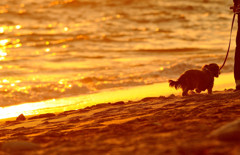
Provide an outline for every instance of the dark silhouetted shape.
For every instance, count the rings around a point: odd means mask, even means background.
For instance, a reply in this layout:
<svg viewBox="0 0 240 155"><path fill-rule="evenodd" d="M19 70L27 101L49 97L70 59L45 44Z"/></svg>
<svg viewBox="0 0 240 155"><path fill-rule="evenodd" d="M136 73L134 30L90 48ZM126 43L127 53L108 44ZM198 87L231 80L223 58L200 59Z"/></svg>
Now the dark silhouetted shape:
<svg viewBox="0 0 240 155"><path fill-rule="evenodd" d="M187 96L189 90L194 90L198 93L200 93L202 91L208 90L208 94L212 94L212 90L214 83L214 77L218 77L220 73L219 67L217 64L213 63L212 64L206 65L203 66L201 70L193 69L189 70L185 72L179 77L177 81L169 80L169 86L171 87L175 87L175 89L181 88L183 92L182 91L182 96Z"/></svg>

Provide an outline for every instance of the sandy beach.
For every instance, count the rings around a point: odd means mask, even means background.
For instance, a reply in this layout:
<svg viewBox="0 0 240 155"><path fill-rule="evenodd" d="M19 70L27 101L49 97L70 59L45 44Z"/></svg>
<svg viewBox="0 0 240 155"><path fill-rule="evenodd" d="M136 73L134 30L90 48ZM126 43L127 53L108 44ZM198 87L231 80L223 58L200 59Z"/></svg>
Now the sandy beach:
<svg viewBox="0 0 240 155"><path fill-rule="evenodd" d="M150 97L134 102L121 102L100 104L82 109L78 110L73 110L60 113L52 113L26 117L19 120L5 121L1 122L0 136L1 154L50 154L54 155L79 154L141 154L181 154L186 155L201 154L231 154L236 155L240 153L240 136L239 138L240 124L230 127L230 132L218 133L219 128L239 119L240 113L239 106L240 108L240 92L236 92L231 89L223 91L215 91L213 95L201 94L194 94L186 97L176 96L172 95L168 97Z"/></svg>

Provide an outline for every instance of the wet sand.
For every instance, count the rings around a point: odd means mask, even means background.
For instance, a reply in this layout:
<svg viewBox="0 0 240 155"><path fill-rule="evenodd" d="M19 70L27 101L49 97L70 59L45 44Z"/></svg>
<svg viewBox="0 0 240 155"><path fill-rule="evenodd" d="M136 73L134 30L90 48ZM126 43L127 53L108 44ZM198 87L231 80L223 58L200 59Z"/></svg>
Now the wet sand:
<svg viewBox="0 0 240 155"><path fill-rule="evenodd" d="M83 109L68 111L56 114L46 114L35 116L28 116L26 120L2 122L0 132L0 154L57 154L125 154L182 154L186 155L199 154L240 154L240 140L232 138L226 140L210 137L211 133L222 126L240 118L240 92L234 92L233 90L217 91L213 95L201 94L196 94L185 97L177 96L144 98L140 101L132 102L121 102L100 104Z"/></svg>

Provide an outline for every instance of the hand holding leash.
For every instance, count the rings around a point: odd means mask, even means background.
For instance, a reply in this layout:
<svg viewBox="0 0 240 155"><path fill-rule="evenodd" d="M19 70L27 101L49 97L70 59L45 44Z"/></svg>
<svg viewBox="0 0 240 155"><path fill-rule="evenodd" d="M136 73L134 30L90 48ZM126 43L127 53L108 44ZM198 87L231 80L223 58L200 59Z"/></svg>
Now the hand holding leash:
<svg viewBox="0 0 240 155"><path fill-rule="evenodd" d="M239 14L240 12L240 4L236 5L233 6L229 8L232 9L234 14Z"/></svg>

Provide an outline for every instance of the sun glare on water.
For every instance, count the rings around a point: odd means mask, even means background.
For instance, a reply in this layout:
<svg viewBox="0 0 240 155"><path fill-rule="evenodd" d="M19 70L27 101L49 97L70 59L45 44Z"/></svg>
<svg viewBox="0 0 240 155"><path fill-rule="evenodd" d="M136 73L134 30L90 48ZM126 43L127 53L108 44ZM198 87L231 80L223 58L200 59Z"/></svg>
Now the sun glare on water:
<svg viewBox="0 0 240 155"><path fill-rule="evenodd" d="M85 108L85 107L95 105L99 103L107 103L111 102L112 103L120 101L136 101L146 97L158 97L160 93L161 94L166 96L172 93L176 93L179 92L173 89L169 89L167 83L159 83L161 84L156 84L147 86L139 87L134 87L126 89L111 91L107 91L101 92L94 94L75 96L77 97L71 97L59 99L52 99L44 101L32 103L27 103L5 107L0 108L0 119L10 118L12 117L16 117L21 114L23 114L26 116L31 115L35 115L47 113L57 113L70 110L75 110ZM73 87L70 84L69 87ZM7 82L11 83L10 81Z"/></svg>
<svg viewBox="0 0 240 155"><path fill-rule="evenodd" d="M75 110L85 108L85 107L95 105L99 103L107 103L111 102L112 103L120 101L135 101L140 100L146 97L159 97L159 94L163 96L167 96L171 94L180 95L182 91L169 88L168 83L158 83L160 84L155 84L130 88L126 89L111 91L100 92L95 94L86 95L82 95L78 96L59 99L52 99L44 101L32 103L27 103L5 107L0 107L0 119L10 118L12 117L16 117L21 114L28 115L35 115L47 113L57 113L70 110ZM218 78L215 82L214 90L221 90L232 87L234 81L232 75L233 74L225 74ZM14 83L6 79L1 82L6 83ZM228 82L227 82L222 79L228 79ZM11 85L14 87L17 85L13 84ZM63 80L58 82L63 83Z"/></svg>

